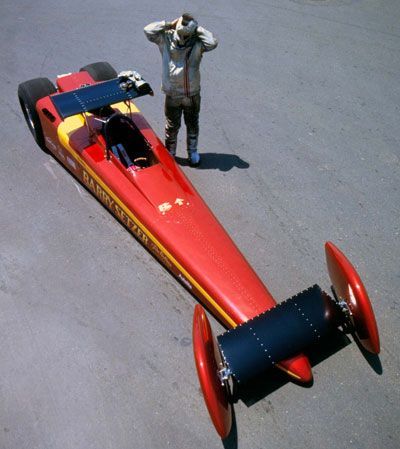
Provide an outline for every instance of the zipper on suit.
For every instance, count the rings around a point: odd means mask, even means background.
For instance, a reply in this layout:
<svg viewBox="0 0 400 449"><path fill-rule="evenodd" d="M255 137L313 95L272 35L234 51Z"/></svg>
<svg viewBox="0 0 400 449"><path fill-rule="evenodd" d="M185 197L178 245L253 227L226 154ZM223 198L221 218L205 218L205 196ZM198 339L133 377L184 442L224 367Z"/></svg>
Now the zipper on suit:
<svg viewBox="0 0 400 449"><path fill-rule="evenodd" d="M190 97L190 93L189 74L189 58L191 53L191 49L186 53L185 57L184 72L184 83L185 95L188 97Z"/></svg>

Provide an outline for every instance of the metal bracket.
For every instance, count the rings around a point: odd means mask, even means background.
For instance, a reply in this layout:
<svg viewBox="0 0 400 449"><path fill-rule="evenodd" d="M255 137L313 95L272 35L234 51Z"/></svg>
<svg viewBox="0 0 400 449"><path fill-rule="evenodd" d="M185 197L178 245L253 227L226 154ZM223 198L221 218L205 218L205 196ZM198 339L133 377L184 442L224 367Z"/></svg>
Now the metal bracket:
<svg viewBox="0 0 400 449"><path fill-rule="evenodd" d="M225 385L226 383L229 379L232 374L231 370L228 367L224 366L223 368L218 371L218 376L220 380L222 385Z"/></svg>
<svg viewBox="0 0 400 449"><path fill-rule="evenodd" d="M337 306L338 306L344 318L342 325L343 329L343 331L347 333L351 333L354 329L353 320L352 321L353 314L350 309L349 306L346 301L342 298L338 298L337 302Z"/></svg>

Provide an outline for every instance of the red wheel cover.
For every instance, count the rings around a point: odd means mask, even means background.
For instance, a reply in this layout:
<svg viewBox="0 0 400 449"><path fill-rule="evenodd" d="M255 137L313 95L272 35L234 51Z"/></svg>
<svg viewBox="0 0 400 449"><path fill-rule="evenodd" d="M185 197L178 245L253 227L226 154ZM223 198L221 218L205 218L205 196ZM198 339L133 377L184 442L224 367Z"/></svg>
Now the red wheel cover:
<svg viewBox="0 0 400 449"><path fill-rule="evenodd" d="M378 354L380 351L380 343L378 330L373 310L366 290L358 274L355 269L343 253L331 242L326 242L325 247L328 270L331 281L337 297L345 300L352 314L351 318L353 323L356 335L363 347L372 353Z"/></svg>
<svg viewBox="0 0 400 449"><path fill-rule="evenodd" d="M232 407L229 401L229 392L226 386L222 385L217 373L221 366L221 355L216 341L213 335L209 321L204 310L200 305L196 305L193 320L193 343L196 366L204 398L212 421L218 433L222 439L226 438L230 432L232 424Z"/></svg>

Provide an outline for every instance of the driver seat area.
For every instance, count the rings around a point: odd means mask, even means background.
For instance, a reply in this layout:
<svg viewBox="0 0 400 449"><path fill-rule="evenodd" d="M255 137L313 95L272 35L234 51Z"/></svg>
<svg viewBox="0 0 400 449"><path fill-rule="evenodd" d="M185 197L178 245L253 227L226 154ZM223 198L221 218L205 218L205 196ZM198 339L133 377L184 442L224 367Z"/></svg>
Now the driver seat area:
<svg viewBox="0 0 400 449"><path fill-rule="evenodd" d="M127 168L131 167L135 170L148 167L154 163L154 157L149 144L131 118L123 114L116 112L109 117L103 125L102 130L108 150L112 152L115 157Z"/></svg>

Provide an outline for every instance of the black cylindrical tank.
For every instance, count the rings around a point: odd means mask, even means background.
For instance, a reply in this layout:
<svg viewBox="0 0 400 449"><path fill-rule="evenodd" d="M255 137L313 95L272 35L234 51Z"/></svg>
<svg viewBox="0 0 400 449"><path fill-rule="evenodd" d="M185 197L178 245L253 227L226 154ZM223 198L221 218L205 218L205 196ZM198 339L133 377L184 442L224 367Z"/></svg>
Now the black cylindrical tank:
<svg viewBox="0 0 400 449"><path fill-rule="evenodd" d="M225 362L235 380L240 383L244 383L260 374L278 362L296 355L309 345L317 343L321 338L330 332L340 324L340 315L336 303L316 285L279 304L249 321L217 337L218 342Z"/></svg>

